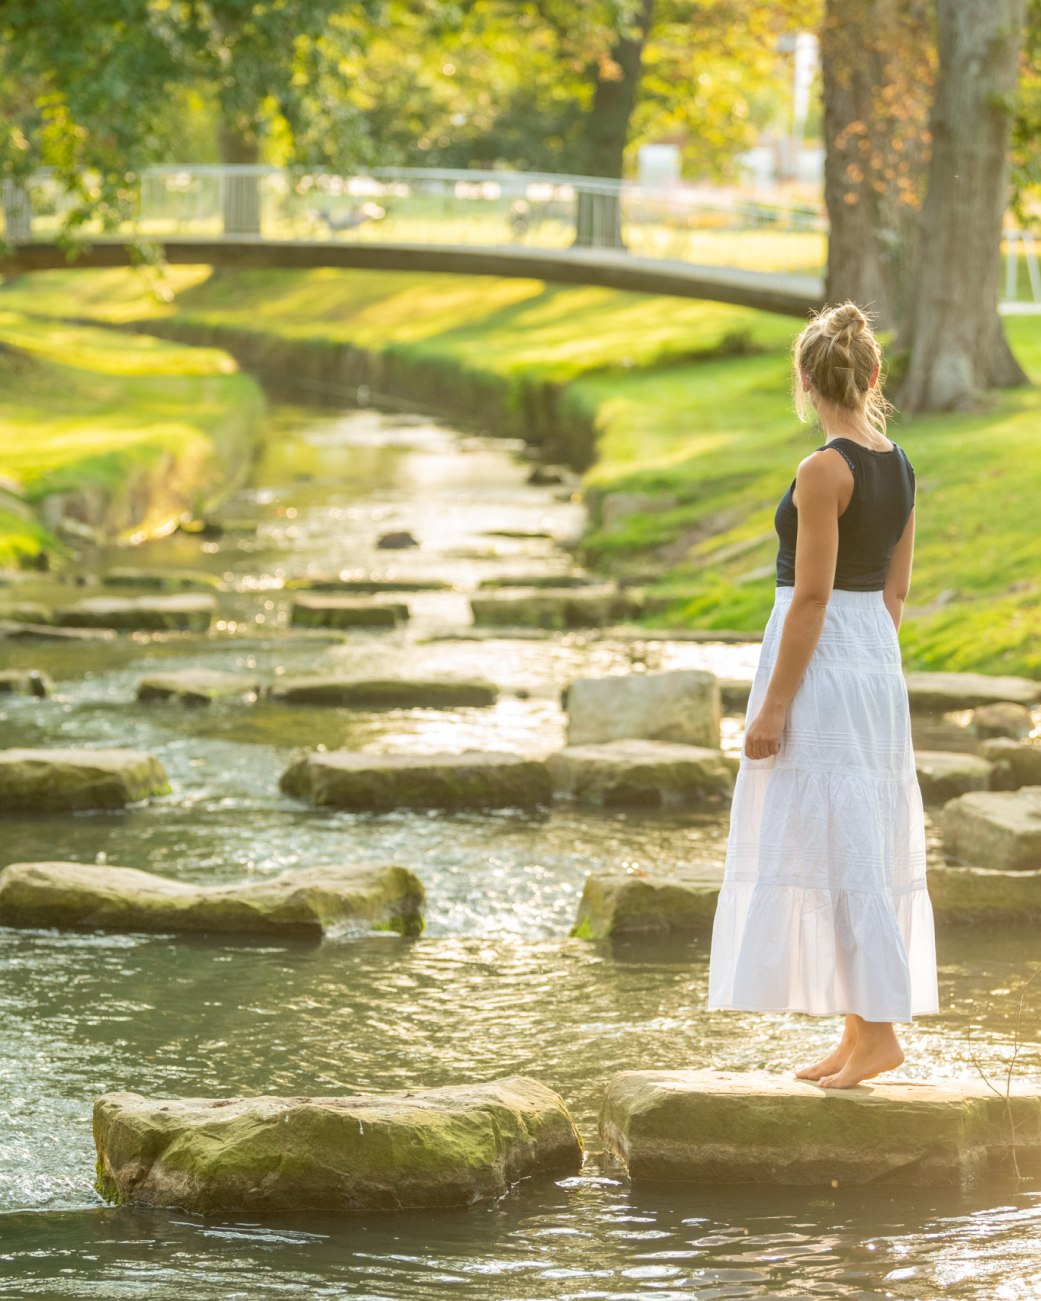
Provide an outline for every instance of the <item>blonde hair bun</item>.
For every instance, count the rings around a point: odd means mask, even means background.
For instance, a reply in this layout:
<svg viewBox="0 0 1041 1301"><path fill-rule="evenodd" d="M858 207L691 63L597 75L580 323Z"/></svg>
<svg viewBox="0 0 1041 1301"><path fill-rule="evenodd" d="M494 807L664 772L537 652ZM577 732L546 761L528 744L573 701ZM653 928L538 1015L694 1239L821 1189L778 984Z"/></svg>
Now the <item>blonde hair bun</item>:
<svg viewBox="0 0 1041 1301"><path fill-rule="evenodd" d="M883 355L866 312L854 302L847 301L823 309L810 320L796 340L793 352L796 408L801 419L808 419L817 399L846 410L863 412L872 425L883 432L891 409L882 394L879 381ZM807 383L816 396L812 402L806 387Z"/></svg>

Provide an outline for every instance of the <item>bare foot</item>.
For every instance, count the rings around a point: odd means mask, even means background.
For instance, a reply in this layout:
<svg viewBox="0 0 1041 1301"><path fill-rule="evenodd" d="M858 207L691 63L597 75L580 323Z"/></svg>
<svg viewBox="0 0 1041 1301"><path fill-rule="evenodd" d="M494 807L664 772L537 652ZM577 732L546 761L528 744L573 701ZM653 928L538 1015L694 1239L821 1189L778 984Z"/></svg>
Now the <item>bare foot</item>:
<svg viewBox="0 0 1041 1301"><path fill-rule="evenodd" d="M844 1037L838 1046L828 1055L819 1062L796 1071L796 1078L811 1081L820 1081L822 1077L829 1076L841 1071L854 1051L856 1044L856 1040L850 1040Z"/></svg>
<svg viewBox="0 0 1041 1301"><path fill-rule="evenodd" d="M821 1077L818 1081L821 1087L832 1089L846 1089L854 1087L864 1080L872 1078L884 1072L896 1069L904 1062L904 1053L891 1029L890 1034L877 1040L860 1041L842 1068L832 1074Z"/></svg>

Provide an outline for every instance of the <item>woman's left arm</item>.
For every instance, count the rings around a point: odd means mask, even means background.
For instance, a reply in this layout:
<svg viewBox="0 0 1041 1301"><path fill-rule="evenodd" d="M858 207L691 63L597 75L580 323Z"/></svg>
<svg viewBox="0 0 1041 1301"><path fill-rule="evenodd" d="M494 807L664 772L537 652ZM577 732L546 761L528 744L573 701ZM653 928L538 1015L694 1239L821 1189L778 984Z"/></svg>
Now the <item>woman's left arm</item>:
<svg viewBox="0 0 1041 1301"><path fill-rule="evenodd" d="M820 637L833 587L838 548L838 520L851 495L852 475L843 457L819 451L801 462L796 477L795 495L798 512L798 526L793 597L784 623L777 656L762 707L745 732L745 754L752 759L763 759L778 754L788 711Z"/></svg>

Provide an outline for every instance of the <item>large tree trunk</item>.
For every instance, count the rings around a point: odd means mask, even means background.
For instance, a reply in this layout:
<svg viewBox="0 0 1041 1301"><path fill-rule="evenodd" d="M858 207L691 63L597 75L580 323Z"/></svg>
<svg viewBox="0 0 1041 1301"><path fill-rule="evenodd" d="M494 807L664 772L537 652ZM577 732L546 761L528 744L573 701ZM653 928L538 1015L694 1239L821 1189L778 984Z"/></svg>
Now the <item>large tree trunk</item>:
<svg viewBox="0 0 1041 1301"><path fill-rule="evenodd" d="M621 179L630 122L642 69L643 48L652 22L654 0L643 0L633 21L620 35L612 50L607 64L598 70L591 109L584 119L582 136L578 143L575 170L582 175L615 179ZM575 245L624 248L620 202L614 193L596 194L581 191L577 199Z"/></svg>
<svg viewBox="0 0 1041 1301"><path fill-rule="evenodd" d="M225 176L222 186L221 199L224 233L230 235L259 234L261 229L261 208L259 178L257 174ZM222 121L218 127L218 146L221 163L228 166L256 166L259 161L259 142L252 124Z"/></svg>
<svg viewBox="0 0 1041 1301"><path fill-rule="evenodd" d="M971 408L986 387L1028 382L1007 344L998 310L1001 229L1008 198L1008 147L1011 102L1015 91L1024 14L1024 0L937 0L939 74L931 121L932 155L921 223L919 255L906 333L901 343L911 351L908 371L898 404L907 413Z"/></svg>
<svg viewBox="0 0 1041 1301"><path fill-rule="evenodd" d="M909 265L913 262L917 215L928 152L923 138L932 79L930 0L827 0L821 34L825 156L825 199L830 222L825 297L829 304L849 299L874 311L879 328L892 328L903 318Z"/></svg>

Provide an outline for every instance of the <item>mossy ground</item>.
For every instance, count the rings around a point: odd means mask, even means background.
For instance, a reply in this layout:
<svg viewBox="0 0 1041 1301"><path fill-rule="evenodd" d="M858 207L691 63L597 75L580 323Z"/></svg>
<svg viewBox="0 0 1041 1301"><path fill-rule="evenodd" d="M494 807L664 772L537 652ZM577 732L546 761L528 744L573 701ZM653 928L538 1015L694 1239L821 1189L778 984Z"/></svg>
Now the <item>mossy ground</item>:
<svg viewBox="0 0 1041 1301"><path fill-rule="evenodd" d="M36 510L45 497L58 493L84 494L116 505L133 490L138 499L112 513L128 524L148 528L177 495L167 489L199 492L200 501L243 456L263 407L258 386L221 351L183 347L147 337L26 315L0 304L0 475L17 485L21 500L0 501L0 566L29 561L43 551L60 549L55 539L41 523ZM140 488L151 476L155 481L153 494Z"/></svg>
<svg viewBox="0 0 1041 1301"><path fill-rule="evenodd" d="M583 542L584 559L608 570L649 574L655 592L676 595L665 616L674 626L761 628L772 601L773 509L801 457L819 441L790 411L788 352L799 324L791 319L718 304L488 278L338 271L210 273L200 268L175 268L157 296L140 276L127 272L54 272L15 281L0 294L0 306L58 317L93 317L117 323L158 316L215 331L245 330L285 342L338 340L430 370L450 384L466 376L498 376L506 385L539 382L559 391L558 411L575 411L597 429L597 458L587 477L595 524ZM919 536L912 603L902 635L908 666L1041 675L1041 546L1035 521L1041 493L1041 458L1034 447L1041 422L1041 391L1027 388L997 393L984 411L895 422L892 431L916 464L920 491ZM671 502L668 508L632 515L606 530L595 525L597 499L609 491L644 492ZM1013 348L1031 375L1041 381L1041 319L1023 316L1006 321Z"/></svg>

